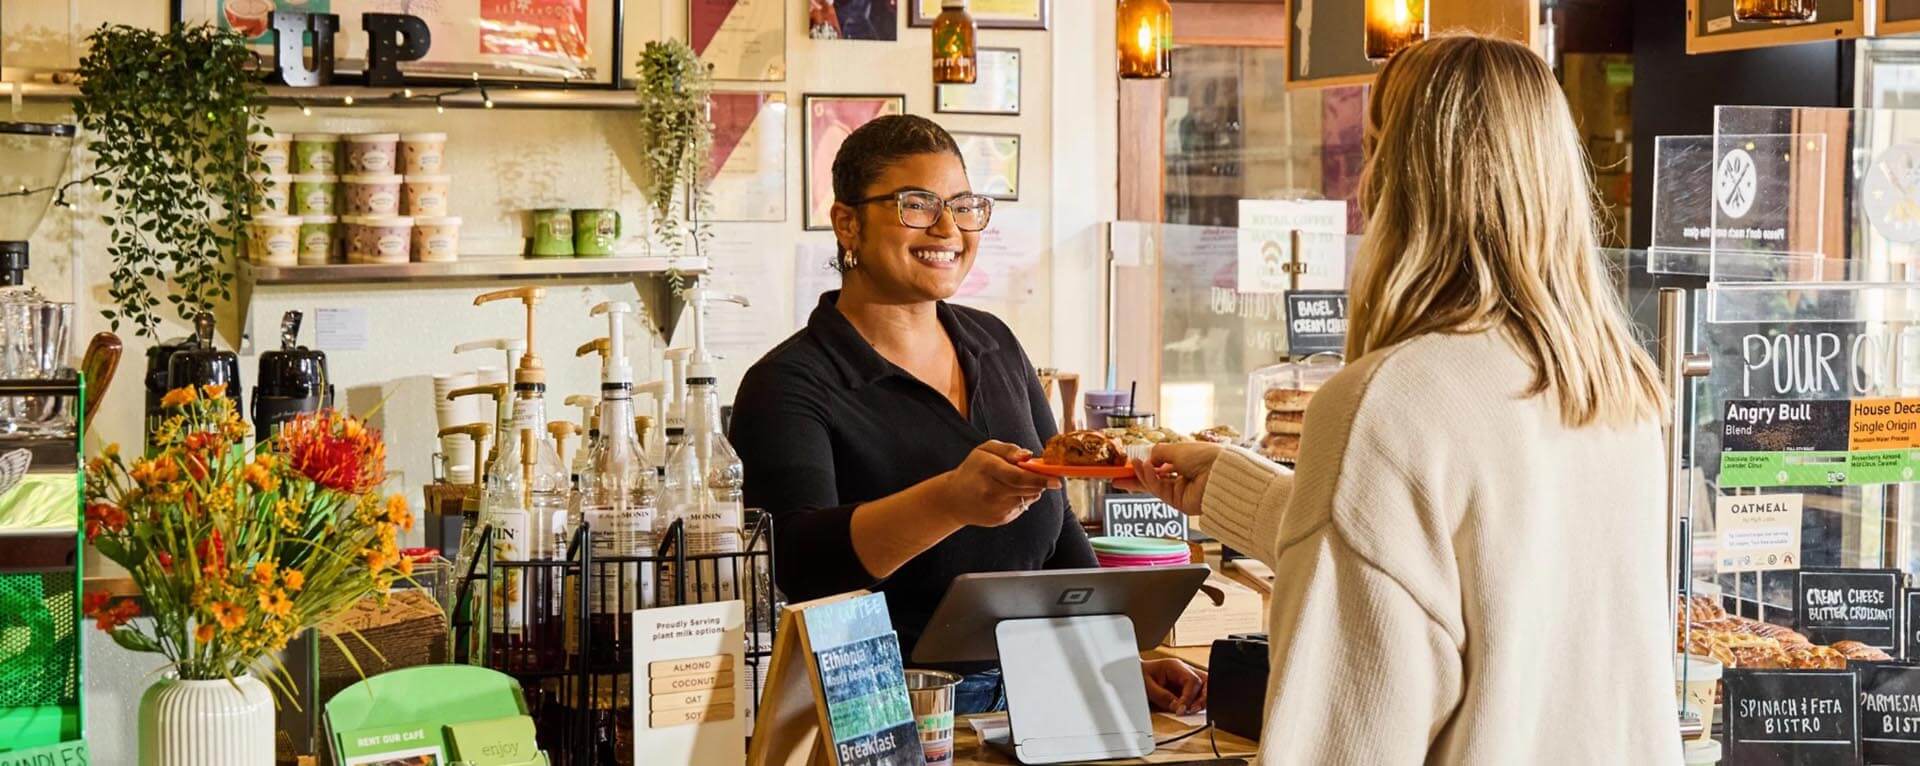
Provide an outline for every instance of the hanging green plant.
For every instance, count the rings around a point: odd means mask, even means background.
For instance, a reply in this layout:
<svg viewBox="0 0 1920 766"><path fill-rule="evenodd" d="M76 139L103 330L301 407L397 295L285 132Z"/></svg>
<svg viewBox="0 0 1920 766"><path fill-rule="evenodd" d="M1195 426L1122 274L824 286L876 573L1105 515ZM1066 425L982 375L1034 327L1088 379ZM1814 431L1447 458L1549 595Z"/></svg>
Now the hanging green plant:
<svg viewBox="0 0 1920 766"><path fill-rule="evenodd" d="M90 52L80 61L81 95L74 107L98 173L95 183L108 210L102 221L112 230L108 251L114 265L109 292L115 306L102 312L116 330L126 321L142 336L156 338L160 292L183 321L212 310L216 301L230 300L231 271L226 259L235 249L251 208L260 196L249 176L265 169L247 141L253 132L267 132L257 100L263 89L247 68L253 57L240 35L203 24L161 31L105 24L89 36Z"/></svg>
<svg viewBox="0 0 1920 766"><path fill-rule="evenodd" d="M709 97L712 87L708 68L684 41L647 42L640 56L637 93L640 116L640 133L647 173L643 188L653 213L652 220L654 236L671 256L699 255L712 233L705 217L711 213L707 172L712 143ZM679 274L671 274L678 290Z"/></svg>

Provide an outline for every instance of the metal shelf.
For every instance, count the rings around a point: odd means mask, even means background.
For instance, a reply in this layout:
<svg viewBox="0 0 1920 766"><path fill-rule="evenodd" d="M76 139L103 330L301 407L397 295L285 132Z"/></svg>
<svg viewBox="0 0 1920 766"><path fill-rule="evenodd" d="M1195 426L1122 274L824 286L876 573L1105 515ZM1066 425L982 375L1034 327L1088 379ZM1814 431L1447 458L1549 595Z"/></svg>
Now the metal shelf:
<svg viewBox="0 0 1920 766"><path fill-rule="evenodd" d="M485 101L490 98L498 109L559 109L563 110L630 109L637 107L634 91L625 89L498 85L488 84L484 93L461 85L406 85L414 97L405 98L400 87L370 87L351 85L334 85L315 87L266 86L263 102L275 105L298 105L316 108L431 108L442 105L447 108L486 109ZM78 85L32 82L0 82L0 97L40 100L67 100L79 98Z"/></svg>
<svg viewBox="0 0 1920 766"><path fill-rule="evenodd" d="M685 301L671 289L670 274L679 274L692 283L710 270L707 258L626 257L562 258L493 257L436 263L424 262L277 267L243 262L238 264L235 299L240 313L239 336L234 345L243 353L253 353L250 332L254 293L259 289L281 289L290 287L361 284L399 286L440 284L471 281L528 280L630 280L644 304L649 319L665 338L670 338Z"/></svg>

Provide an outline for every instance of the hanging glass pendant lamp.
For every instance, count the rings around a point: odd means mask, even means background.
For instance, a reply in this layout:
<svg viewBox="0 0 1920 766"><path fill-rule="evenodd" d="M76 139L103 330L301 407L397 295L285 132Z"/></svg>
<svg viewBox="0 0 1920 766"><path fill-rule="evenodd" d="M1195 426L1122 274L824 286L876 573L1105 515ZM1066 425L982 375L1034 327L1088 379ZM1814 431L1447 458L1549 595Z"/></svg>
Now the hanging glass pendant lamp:
<svg viewBox="0 0 1920 766"><path fill-rule="evenodd" d="M1124 79L1152 79L1169 77L1171 73L1172 21L1172 9L1168 0L1119 0L1116 29L1120 77Z"/></svg>
<svg viewBox="0 0 1920 766"><path fill-rule="evenodd" d="M942 0L942 11L935 19L932 29L933 51L932 55L933 81L937 84L974 84L977 79L976 23L967 10L967 0Z"/></svg>
<svg viewBox="0 0 1920 766"><path fill-rule="evenodd" d="M1367 0L1365 4L1364 46L1366 57L1372 61L1384 61L1399 51L1426 38L1428 25L1426 0Z"/></svg>

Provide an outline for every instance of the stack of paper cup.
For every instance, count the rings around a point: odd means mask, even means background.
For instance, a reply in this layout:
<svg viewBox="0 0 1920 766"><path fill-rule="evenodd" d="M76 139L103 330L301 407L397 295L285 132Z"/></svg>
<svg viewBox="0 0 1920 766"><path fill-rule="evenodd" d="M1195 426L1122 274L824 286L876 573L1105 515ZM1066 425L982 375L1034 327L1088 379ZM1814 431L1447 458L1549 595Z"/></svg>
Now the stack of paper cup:
<svg viewBox="0 0 1920 766"><path fill-rule="evenodd" d="M491 412L481 414L480 397L463 397L450 401L448 395L451 391L475 385L476 377L474 373L434 374L433 386L438 424L441 429L482 421L491 422ZM474 460L474 444L472 439L462 435L454 435L441 438L441 453L446 456L448 480L453 483L471 483Z"/></svg>
<svg viewBox="0 0 1920 766"><path fill-rule="evenodd" d="M473 385L511 384L508 372L505 367L481 366L475 370L476 381Z"/></svg>

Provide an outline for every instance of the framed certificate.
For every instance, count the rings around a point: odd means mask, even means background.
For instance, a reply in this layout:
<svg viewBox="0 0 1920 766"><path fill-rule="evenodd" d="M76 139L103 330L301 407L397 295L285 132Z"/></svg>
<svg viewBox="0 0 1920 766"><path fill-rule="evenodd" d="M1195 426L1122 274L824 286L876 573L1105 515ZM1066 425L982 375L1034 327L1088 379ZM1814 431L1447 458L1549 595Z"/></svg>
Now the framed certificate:
<svg viewBox="0 0 1920 766"><path fill-rule="evenodd" d="M979 48L977 52L977 81L973 84L936 84L935 111L942 113L983 114L994 115L1019 115L1021 90L1021 51L1014 48Z"/></svg>
<svg viewBox="0 0 1920 766"><path fill-rule="evenodd" d="M364 70L368 39L360 18L368 12L405 13L425 20L432 39L425 59L399 64L409 79L424 83L439 80L470 83L475 76L487 83L548 82L615 87L614 74L621 57L619 34L622 0L171 0L177 23L206 23L245 34L254 49L270 59L273 54L270 15L274 10L339 15L341 24L335 38L337 75L355 75Z"/></svg>
<svg viewBox="0 0 1920 766"><path fill-rule="evenodd" d="M997 200L1014 201L1019 199L1020 179L1020 136L1016 134L955 132L950 133L959 146L973 192Z"/></svg>
<svg viewBox="0 0 1920 766"><path fill-rule="evenodd" d="M1030 29L1043 30L1048 28L1051 0L970 0L969 11L979 29ZM941 10L941 0L905 0L913 5L908 24L913 27L930 27Z"/></svg>
<svg viewBox="0 0 1920 766"><path fill-rule="evenodd" d="M807 94L802 97L806 116L803 125L803 181L807 204L803 224L805 230L832 230L830 213L834 200L832 185L832 163L841 146L853 130L881 116L904 114L905 110L905 95L869 95Z"/></svg>
<svg viewBox="0 0 1920 766"><path fill-rule="evenodd" d="M688 0L689 38L692 48L701 60L712 67L711 75L714 80L773 82L784 81L786 77L786 44L787 16L782 0Z"/></svg>
<svg viewBox="0 0 1920 766"><path fill-rule="evenodd" d="M712 220L724 222L779 222L787 219L786 150L788 114L786 94L777 92L715 92L710 95L714 139L708 172Z"/></svg>

